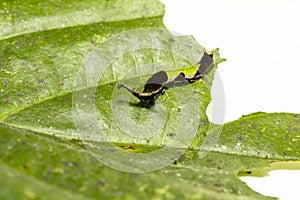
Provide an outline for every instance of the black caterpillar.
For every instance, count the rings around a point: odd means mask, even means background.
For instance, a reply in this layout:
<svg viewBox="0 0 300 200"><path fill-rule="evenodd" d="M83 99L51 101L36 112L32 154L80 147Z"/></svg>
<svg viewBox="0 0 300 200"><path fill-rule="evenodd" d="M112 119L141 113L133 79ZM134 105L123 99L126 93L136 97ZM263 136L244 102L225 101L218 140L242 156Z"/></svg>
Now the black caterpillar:
<svg viewBox="0 0 300 200"><path fill-rule="evenodd" d="M184 85L191 84L203 78L208 71L210 70L214 63L213 58L213 52L209 55L205 50L204 54L201 59L198 63L199 65L198 69L193 76L189 77L186 77L184 73L182 72L177 75L174 79L169 80L166 72L164 71L160 71L151 76L147 81L142 92L137 92L130 88L120 83L117 85L118 89L123 88L124 88L137 98L143 103L149 105L153 105L158 96L164 94L166 89L178 86L182 86Z"/></svg>

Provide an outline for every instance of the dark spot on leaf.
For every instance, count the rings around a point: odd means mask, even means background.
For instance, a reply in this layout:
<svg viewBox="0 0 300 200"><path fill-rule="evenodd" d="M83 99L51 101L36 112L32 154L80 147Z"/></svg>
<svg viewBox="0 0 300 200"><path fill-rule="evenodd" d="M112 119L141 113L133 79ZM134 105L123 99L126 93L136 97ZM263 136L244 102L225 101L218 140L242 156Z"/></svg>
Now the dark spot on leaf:
<svg viewBox="0 0 300 200"><path fill-rule="evenodd" d="M240 125L244 126L248 125L249 121L248 123L248 120L243 120L245 121L241 121L240 124Z"/></svg>
<svg viewBox="0 0 300 200"><path fill-rule="evenodd" d="M243 139L243 137L241 136L237 136L237 140L240 141L244 140Z"/></svg>
<svg viewBox="0 0 300 200"><path fill-rule="evenodd" d="M57 55L53 55L49 57L52 59L57 59L59 57Z"/></svg>
<svg viewBox="0 0 300 200"><path fill-rule="evenodd" d="M169 37L169 42L174 43L175 41L175 39L171 37L170 39Z"/></svg>
<svg viewBox="0 0 300 200"><path fill-rule="evenodd" d="M28 170L29 166L28 168L28 165L24 164L23 167L23 169Z"/></svg>
<svg viewBox="0 0 300 200"><path fill-rule="evenodd" d="M136 149L134 146L130 145L121 145L123 146L119 146L122 147L124 149L132 149L132 150Z"/></svg>
<svg viewBox="0 0 300 200"><path fill-rule="evenodd" d="M254 129L258 128L256 127L258 126L254 124L250 124L250 127Z"/></svg>
<svg viewBox="0 0 300 200"><path fill-rule="evenodd" d="M49 181L49 177L48 176L44 176L43 179L43 180L48 181Z"/></svg>
<svg viewBox="0 0 300 200"><path fill-rule="evenodd" d="M178 106L180 107L177 107L177 111L180 112L181 112L182 108L183 107Z"/></svg>
<svg viewBox="0 0 300 200"><path fill-rule="evenodd" d="M97 186L104 187L105 186L105 182L103 180L99 180L98 182L97 180Z"/></svg>
<svg viewBox="0 0 300 200"><path fill-rule="evenodd" d="M250 171L246 171L247 174L252 174L252 172Z"/></svg>
<svg viewBox="0 0 300 200"><path fill-rule="evenodd" d="M289 139L290 137L289 133L288 135L287 133L285 136L286 139Z"/></svg>
<svg viewBox="0 0 300 200"><path fill-rule="evenodd" d="M45 83L46 82L42 79L38 79L38 83L41 84Z"/></svg>
<svg viewBox="0 0 300 200"><path fill-rule="evenodd" d="M212 186L219 188L223 187L223 185L219 183L216 183Z"/></svg>
<svg viewBox="0 0 300 200"><path fill-rule="evenodd" d="M38 36L33 40L38 41L42 38L39 36Z"/></svg>
<svg viewBox="0 0 300 200"><path fill-rule="evenodd" d="M208 121L206 120L201 120L201 125L207 125L208 123Z"/></svg>
<svg viewBox="0 0 300 200"><path fill-rule="evenodd" d="M207 135L206 131L205 133L204 131L203 136L206 137Z"/></svg>
<svg viewBox="0 0 300 200"><path fill-rule="evenodd" d="M68 162L68 166L71 167L78 167L79 165L77 162L73 161L72 162Z"/></svg>
<svg viewBox="0 0 300 200"><path fill-rule="evenodd" d="M169 133L166 135L172 138L177 135L174 133Z"/></svg>
<svg viewBox="0 0 300 200"><path fill-rule="evenodd" d="M189 48L192 48L192 45L190 44L185 45Z"/></svg>
<svg viewBox="0 0 300 200"><path fill-rule="evenodd" d="M9 103L8 96L6 93L4 96L3 94L4 99L4 103L7 104Z"/></svg>

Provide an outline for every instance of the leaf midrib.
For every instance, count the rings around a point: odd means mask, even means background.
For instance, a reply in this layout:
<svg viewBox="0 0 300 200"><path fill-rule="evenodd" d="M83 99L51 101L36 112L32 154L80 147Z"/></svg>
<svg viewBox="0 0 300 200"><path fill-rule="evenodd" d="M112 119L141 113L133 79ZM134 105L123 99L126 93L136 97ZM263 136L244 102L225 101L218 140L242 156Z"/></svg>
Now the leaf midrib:
<svg viewBox="0 0 300 200"><path fill-rule="evenodd" d="M85 87L87 88L83 88L76 90L68 90L60 93L56 93L58 94L54 96L50 96L34 103L35 104L28 104L23 106L16 109L11 112L8 112L0 117L0 124L13 125L5 122L6 119L13 115L17 114L22 111L26 109L28 109L35 106L53 99L62 97L74 93L72 92L77 92L90 89L95 87ZM194 68L194 66L190 66L192 67L181 68L169 70L166 70L167 73L172 72L181 71L185 72L184 71ZM116 84L116 83L121 80L112 80L114 81L109 81L103 82L96 87L98 87L104 85ZM146 75L140 76L134 76L130 78L144 77L149 76L147 73ZM19 128L21 127L15 126L13 126Z"/></svg>
<svg viewBox="0 0 300 200"><path fill-rule="evenodd" d="M39 30L29 31L19 33L10 35L5 37L1 37L0 40L0 42L5 40L14 38L15 37L19 37L24 35L28 35L40 32L43 32L57 30L61 30L68 29L74 27L83 27L95 24L103 23L106 24L122 23L127 22L136 21L140 20L149 21L157 19L161 19L161 26L159 27L164 27L162 20L163 15L156 15L158 16L153 16L145 18L139 17L129 19L109 21L96 21L91 23L81 24L76 24L68 26L62 27L54 27L52 28Z"/></svg>

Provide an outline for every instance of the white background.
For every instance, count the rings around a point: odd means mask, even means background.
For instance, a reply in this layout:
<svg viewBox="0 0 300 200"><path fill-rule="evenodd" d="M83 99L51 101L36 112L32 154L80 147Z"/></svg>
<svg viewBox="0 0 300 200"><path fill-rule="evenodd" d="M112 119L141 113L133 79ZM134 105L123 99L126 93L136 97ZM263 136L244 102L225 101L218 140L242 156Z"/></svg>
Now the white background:
<svg viewBox="0 0 300 200"><path fill-rule="evenodd" d="M225 92L226 98L226 121L231 121L237 119L243 115L259 111L268 112L285 112L300 113L300 30L300 0L162 0L166 7L164 22L168 29L185 35L193 35L201 45L205 46L209 50L219 47L221 56L228 60L219 65L219 71ZM261 178L254 178L250 177L242 178L253 189L265 195L274 196L284 200L300 199L300 170L289 171L285 170L271 171L269 176Z"/></svg>

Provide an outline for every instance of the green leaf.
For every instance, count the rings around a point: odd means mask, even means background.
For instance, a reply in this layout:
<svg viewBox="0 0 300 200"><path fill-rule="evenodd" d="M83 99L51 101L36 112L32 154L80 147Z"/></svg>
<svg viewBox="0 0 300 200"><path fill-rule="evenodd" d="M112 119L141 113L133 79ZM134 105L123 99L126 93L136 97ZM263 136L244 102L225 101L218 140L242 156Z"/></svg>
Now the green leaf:
<svg viewBox="0 0 300 200"><path fill-rule="evenodd" d="M0 195L8 194L13 199L19 199L30 197L41 198L45 193L39 191L49 191L45 194L53 200L59 192L61 199L74 196L94 199L103 198L118 198L122 199L135 198L162 198L207 199L211 198L222 199L269 199L254 192L238 179L237 173L242 172L251 173L252 169L256 169L257 173L278 159L265 159L254 156L249 156L219 152L209 152L204 158L199 158L199 150L188 150L182 158L172 165L156 172L137 174L119 172L102 164L89 153L81 141L61 139L51 136L12 129L6 126L1 126L1 141L0 145L1 167L1 180L6 186L1 188ZM241 127L228 122L223 129ZM289 115L282 123L286 124L296 115ZM250 122L265 119L260 117L253 117L247 121ZM231 132L232 137L239 136L236 132ZM288 141L283 141L281 145L288 145ZM278 116L288 116L285 114L274 114ZM224 144L221 139L217 145ZM294 130L290 134L300 133ZM224 145L230 145L230 140ZM272 118L272 114L265 117ZM253 145L252 149L259 149ZM282 127L273 130L279 131ZM149 145L143 148L149 149ZM137 149L142 148L137 145Z"/></svg>
<svg viewBox="0 0 300 200"><path fill-rule="evenodd" d="M17 1L6 1L2 3L1 30L7 32L4 36L0 37L0 53L1 99L0 108L1 118L5 117L34 104L67 93L73 89L74 79L86 56L90 54L93 49L112 36L118 33L143 27L163 27L162 21L163 7L159 2L148 4L148 1L110 1L99 3L92 1L60 1L56 3L47 2L43 3L30 1L21 3ZM7 18L7 13L15 14L17 16L9 20ZM63 28L60 28L62 19L69 23ZM81 17L77 12L84 12L88 10L86 17ZM27 26L27 23L34 23L36 27ZM29 30L20 31L19 26ZM45 19L42 23L32 22ZM132 7L128 8L128 5L135 5ZM92 21L89 16L94 16ZM110 15L115 12L119 14Z"/></svg>
<svg viewBox="0 0 300 200"><path fill-rule="evenodd" d="M270 114L260 112L244 116L238 120L226 124L223 128L222 133L218 139L218 144L209 150L231 154L253 156L260 157L268 159L269 158L280 160L299 160L300 156L300 118L299 114L285 113L274 113ZM214 135L213 130L211 135Z"/></svg>
<svg viewBox="0 0 300 200"><path fill-rule="evenodd" d="M133 20L144 18L155 18L160 19L163 14L163 7L161 3L157 1L153 2L150 4L145 0L138 1L132 0L128 0L122 1L118 0L112 1L104 1L100 2L89 0L84 1L72 0L68 0L64 1L60 0L54 2L48 1L32 1L28 0L22 1L17 0L15 1L1 1L0 31L1 29L0 38L9 38L20 35L36 32L57 29L63 29L74 26L97 25L97 23L107 23L122 22L130 20L135 21ZM82 30L91 31L91 27L85 27L88 28ZM94 27L95 29L99 29L99 27ZM99 37L98 39L102 40L103 38ZM120 26L120 30L124 27ZM98 33L101 31L95 31Z"/></svg>
<svg viewBox="0 0 300 200"><path fill-rule="evenodd" d="M221 133L222 127L211 124L208 120L205 112L210 100L210 90L216 66L209 73L206 79L191 85L169 89L165 95L159 97L154 107L148 108L140 107L137 100L124 90L116 90L116 83L122 82L140 91L151 74L164 69L172 79L181 71L191 76L197 68L195 64L202 58L204 50L192 37L175 37L165 29L162 20L164 9L160 2L144 0L106 1L68 1L2 1L0 8L0 185L0 199L9 199L172 199L270 199L254 192L238 179L238 174L254 172L259 173L276 161L299 160L299 115L279 113L273 114L260 113L247 116L225 125ZM149 155L155 155L156 163L145 161L144 170L165 162L168 166L153 172L138 174L121 172L111 168L110 158L117 157L116 163L123 164L122 168L131 171L130 164L136 157ZM223 61L215 49L214 60L216 65ZM128 118L134 119L131 126L125 123ZM124 157L118 157L120 151ZM182 156L174 162L178 155ZM145 135L135 135L140 132ZM98 130L103 131L100 136Z"/></svg>

